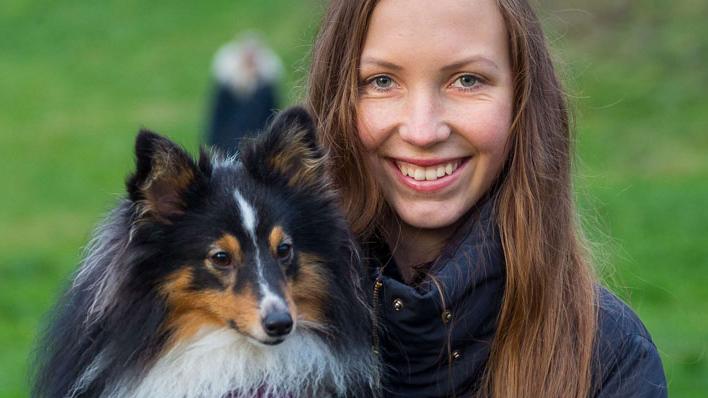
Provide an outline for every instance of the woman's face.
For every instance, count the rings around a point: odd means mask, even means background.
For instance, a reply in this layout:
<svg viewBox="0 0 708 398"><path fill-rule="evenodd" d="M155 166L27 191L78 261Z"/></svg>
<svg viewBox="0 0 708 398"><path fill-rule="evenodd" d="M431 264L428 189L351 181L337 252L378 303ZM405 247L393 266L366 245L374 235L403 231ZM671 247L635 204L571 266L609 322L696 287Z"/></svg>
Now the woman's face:
<svg viewBox="0 0 708 398"><path fill-rule="evenodd" d="M361 56L360 73L360 91L357 112L358 134L367 151L367 161L383 191L385 199L405 224L416 228L433 229L451 226L467 212L489 188L498 174L507 156L506 145L512 117L512 80L506 31L502 16L493 0L383 0L375 7Z"/></svg>

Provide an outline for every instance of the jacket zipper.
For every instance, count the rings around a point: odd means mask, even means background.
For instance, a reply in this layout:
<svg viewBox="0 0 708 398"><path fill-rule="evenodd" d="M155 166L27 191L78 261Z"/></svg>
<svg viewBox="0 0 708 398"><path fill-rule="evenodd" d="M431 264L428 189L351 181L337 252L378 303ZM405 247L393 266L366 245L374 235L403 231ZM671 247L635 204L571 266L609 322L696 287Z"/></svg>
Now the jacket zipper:
<svg viewBox="0 0 708 398"><path fill-rule="evenodd" d="M373 295L372 299L373 303L372 332L373 353L378 356L380 353L380 343L378 331L379 305L379 299L380 291L383 286L383 283L381 279L381 271L380 269L377 277L374 284Z"/></svg>

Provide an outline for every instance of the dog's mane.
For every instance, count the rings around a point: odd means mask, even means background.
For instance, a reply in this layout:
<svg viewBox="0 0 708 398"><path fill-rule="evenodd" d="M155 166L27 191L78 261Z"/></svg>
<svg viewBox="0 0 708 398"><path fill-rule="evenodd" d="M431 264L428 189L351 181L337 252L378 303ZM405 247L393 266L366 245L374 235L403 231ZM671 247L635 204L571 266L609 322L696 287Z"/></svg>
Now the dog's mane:
<svg viewBox="0 0 708 398"><path fill-rule="evenodd" d="M144 367L163 347L168 337L160 330L166 315L166 308L161 297L152 290L137 291L124 288L133 267L149 254L131 246L135 220L135 207L127 200L121 200L117 207L109 213L104 222L96 229L94 237L85 251L84 260L74 277L74 282L57 304L49 321L51 327L45 332L41 351L37 353L38 380L33 396L55 396L72 397L96 395L107 381L117 378L127 371Z"/></svg>
<svg viewBox="0 0 708 398"><path fill-rule="evenodd" d="M104 223L97 228L84 253L84 260L74 278L72 290L83 290L91 292L90 302L84 323L90 325L101 319L105 313L117 302L116 297L119 289L127 275L126 271L129 266L130 258L125 255L134 232L134 220L135 206L129 200L121 200L118 206L108 214Z"/></svg>
<svg viewBox="0 0 708 398"><path fill-rule="evenodd" d="M257 391L259 396L274 397L302 397L345 396L351 386L366 383L373 384L373 380L362 380L360 375L370 373L370 365L363 355L358 358L349 354L346 359L336 353L315 334L307 330L299 330L280 345L265 347L254 344L245 337L227 328L208 327L203 329L191 339L182 342L171 349L156 362L138 383L124 380L108 388L104 396L110 398L126 397L147 398L159 396L182 397L222 397L245 398L254 396Z"/></svg>

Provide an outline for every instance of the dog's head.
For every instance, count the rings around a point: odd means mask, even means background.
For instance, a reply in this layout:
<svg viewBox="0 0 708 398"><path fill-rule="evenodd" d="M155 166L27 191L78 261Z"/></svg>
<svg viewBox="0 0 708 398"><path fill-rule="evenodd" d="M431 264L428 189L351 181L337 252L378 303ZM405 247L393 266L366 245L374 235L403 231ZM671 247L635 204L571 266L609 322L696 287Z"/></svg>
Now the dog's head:
<svg viewBox="0 0 708 398"><path fill-rule="evenodd" d="M127 181L128 193L138 215L134 241L145 257L132 278L134 284L147 284L165 298L168 312L167 327L176 339L190 336L206 325L228 327L262 344L278 344L298 327L322 327L327 324L327 309L331 282L341 275L331 266L342 258L341 247L348 238L347 229L330 191L312 120L302 108L293 108L281 114L261 136L243 143L238 158L230 159L202 152L198 161L193 160L182 148L165 138L143 130L136 139L137 170Z"/></svg>

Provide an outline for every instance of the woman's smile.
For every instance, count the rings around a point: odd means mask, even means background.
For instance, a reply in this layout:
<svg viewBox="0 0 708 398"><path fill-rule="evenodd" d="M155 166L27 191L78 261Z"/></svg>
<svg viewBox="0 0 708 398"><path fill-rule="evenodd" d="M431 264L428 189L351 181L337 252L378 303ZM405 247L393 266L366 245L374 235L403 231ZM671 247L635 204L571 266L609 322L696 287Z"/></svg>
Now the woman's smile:
<svg viewBox="0 0 708 398"><path fill-rule="evenodd" d="M460 183L460 176L464 171L469 162L470 157L456 157L458 158L435 159L389 158L390 171L398 177L394 180L402 185L403 189L410 189L418 192L434 194L442 191L448 188L454 188L454 183Z"/></svg>

